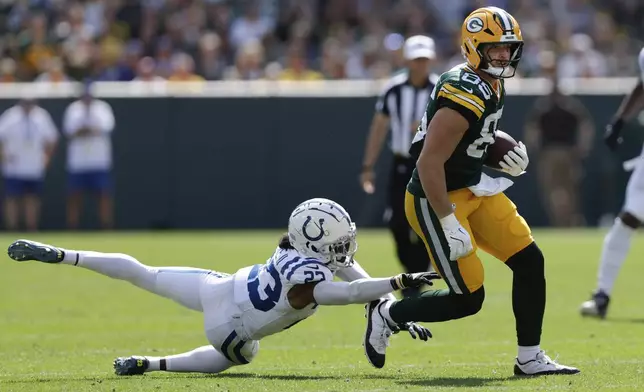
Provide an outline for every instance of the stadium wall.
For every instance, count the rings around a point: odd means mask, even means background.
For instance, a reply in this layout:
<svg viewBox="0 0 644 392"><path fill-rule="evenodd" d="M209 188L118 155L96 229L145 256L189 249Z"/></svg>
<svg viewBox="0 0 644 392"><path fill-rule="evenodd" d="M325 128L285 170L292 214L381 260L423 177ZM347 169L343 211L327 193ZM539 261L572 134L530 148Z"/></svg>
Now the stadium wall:
<svg viewBox="0 0 644 392"><path fill-rule="evenodd" d="M373 112L375 94L336 94L331 96L318 94L251 94L224 94L219 89L215 94L169 93L121 94L120 98L106 89L99 96L112 105L118 123L114 134L116 222L118 229L180 228L282 228L286 226L286 217L297 203L310 197L328 197L345 205L360 226L382 226L385 204L384 183L387 179L390 156L386 152L379 164L378 193L374 196L366 196L359 187L358 178L365 139ZM588 222L594 225L603 213L617 211L622 201L623 190L628 174L620 169L621 161L638 155L642 144L632 143L618 156L611 156L601 144L601 132L597 133L594 153L587 159L583 181L583 210ZM42 229L63 229L65 222L65 142L59 145L46 180L42 224ZM507 191L532 226L543 226L549 224L542 209L535 174L539 156L532 154L530 171ZM507 99L501 128L520 140L526 116L536 96L522 93ZM614 93L579 96L601 129L619 103L621 97ZM57 89L55 96L38 100L60 126L64 109L74 99L63 89ZM4 110L17 101L6 92L0 99L0 109ZM96 218L86 213L85 227L96 227Z"/></svg>

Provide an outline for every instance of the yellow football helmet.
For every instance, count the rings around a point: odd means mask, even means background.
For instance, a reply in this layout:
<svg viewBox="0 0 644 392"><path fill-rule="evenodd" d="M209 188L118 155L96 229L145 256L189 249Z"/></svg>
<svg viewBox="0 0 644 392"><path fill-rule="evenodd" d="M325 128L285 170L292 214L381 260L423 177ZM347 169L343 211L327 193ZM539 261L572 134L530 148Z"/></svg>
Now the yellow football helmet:
<svg viewBox="0 0 644 392"><path fill-rule="evenodd" d="M470 67L483 71L496 78L509 78L514 76L522 53L523 41L519 24L511 14L498 7L484 7L476 10L467 16L462 25L461 38L461 52ZM496 44L510 44L510 60L508 65L504 67L493 67L484 49L487 46Z"/></svg>

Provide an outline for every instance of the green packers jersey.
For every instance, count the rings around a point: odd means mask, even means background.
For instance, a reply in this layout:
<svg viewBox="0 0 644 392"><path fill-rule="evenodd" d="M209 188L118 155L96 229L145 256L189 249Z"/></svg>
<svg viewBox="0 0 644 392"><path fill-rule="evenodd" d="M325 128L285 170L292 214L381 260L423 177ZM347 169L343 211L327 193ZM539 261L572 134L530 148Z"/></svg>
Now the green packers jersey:
<svg viewBox="0 0 644 392"><path fill-rule="evenodd" d="M461 64L442 74L437 83L430 97L425 114L414 138L409 152L416 160L421 152L428 126L436 112L443 107L448 107L460 113L469 123L469 127L445 165L445 172L447 191L451 191L475 185L480 181L483 165L487 155L487 147L494 142L494 134L502 114L505 90L501 79L498 97L489 83L483 80L465 64ZM421 197L425 197L417 170L415 168L407 188L411 194Z"/></svg>

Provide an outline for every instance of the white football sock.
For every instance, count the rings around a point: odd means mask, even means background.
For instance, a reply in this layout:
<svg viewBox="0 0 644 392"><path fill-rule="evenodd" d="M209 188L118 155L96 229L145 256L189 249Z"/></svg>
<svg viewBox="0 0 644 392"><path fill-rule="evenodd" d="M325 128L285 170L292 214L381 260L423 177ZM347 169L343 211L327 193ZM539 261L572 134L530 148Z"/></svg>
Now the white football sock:
<svg viewBox="0 0 644 392"><path fill-rule="evenodd" d="M535 359L537 355L541 350L539 345L534 346L518 346L518 353L517 357L519 362L522 364Z"/></svg>
<svg viewBox="0 0 644 392"><path fill-rule="evenodd" d="M65 255L62 262L66 264L76 265L99 273L112 278L126 281L140 288L172 300L192 310L203 311L200 293L200 289L202 284L208 276L209 270L185 267L152 267L143 264L133 257L125 254L113 253L104 253L89 251L81 251L65 250Z"/></svg>
<svg viewBox="0 0 644 392"><path fill-rule="evenodd" d="M597 289L602 291L608 295L612 292L616 279L620 269L623 264L630 249L632 236L635 231L634 229L625 225L620 218L616 218L612 227L605 237L598 274Z"/></svg>
<svg viewBox="0 0 644 392"><path fill-rule="evenodd" d="M189 352L165 357L146 357L149 361L149 366L146 372L161 370L161 364L164 359L167 372L189 372L212 373L219 373L235 365L235 364L227 359L223 354L216 350L212 345L207 346L203 346Z"/></svg>
<svg viewBox="0 0 644 392"><path fill-rule="evenodd" d="M380 313L385 319L389 324L394 326L398 324L391 318L389 310L394 301L388 300L390 301L386 301L384 305L380 308Z"/></svg>
<svg viewBox="0 0 644 392"><path fill-rule="evenodd" d="M113 253L104 253L89 251L84 251L64 250L65 254L62 263L76 265L99 273L115 279L125 280L148 291L155 292L156 276L156 270L141 263L131 256L125 254Z"/></svg>
<svg viewBox="0 0 644 392"><path fill-rule="evenodd" d="M62 249L64 253L64 256L62 262L61 260L61 264L78 265L79 262L80 252L72 250Z"/></svg>

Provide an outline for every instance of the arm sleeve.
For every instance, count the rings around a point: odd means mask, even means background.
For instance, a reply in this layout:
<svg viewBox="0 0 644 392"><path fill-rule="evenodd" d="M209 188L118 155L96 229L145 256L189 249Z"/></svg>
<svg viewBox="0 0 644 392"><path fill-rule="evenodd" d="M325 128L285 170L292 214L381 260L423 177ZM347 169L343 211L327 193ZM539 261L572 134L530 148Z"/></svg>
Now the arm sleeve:
<svg viewBox="0 0 644 392"><path fill-rule="evenodd" d="M326 281L318 283L314 288L313 295L316 302L321 305L337 305L360 304L366 303L380 298L384 295L393 291L390 278L367 278L351 281L353 282L338 282Z"/></svg>
<svg viewBox="0 0 644 392"><path fill-rule="evenodd" d="M483 99L474 93L476 86L466 90L465 87L449 83L444 83L437 92L435 100L437 106L437 110L443 107L447 107L456 111L464 117L472 127L482 117L485 111L485 103Z"/></svg>
<svg viewBox="0 0 644 392"><path fill-rule="evenodd" d="M338 277L346 282L350 282L355 281L359 279L370 278L370 276L360 265L357 260L354 260L354 264L350 267L338 270L336 274ZM390 292L385 295L386 300L387 299L396 301L396 297Z"/></svg>

